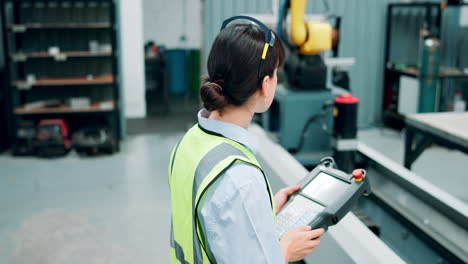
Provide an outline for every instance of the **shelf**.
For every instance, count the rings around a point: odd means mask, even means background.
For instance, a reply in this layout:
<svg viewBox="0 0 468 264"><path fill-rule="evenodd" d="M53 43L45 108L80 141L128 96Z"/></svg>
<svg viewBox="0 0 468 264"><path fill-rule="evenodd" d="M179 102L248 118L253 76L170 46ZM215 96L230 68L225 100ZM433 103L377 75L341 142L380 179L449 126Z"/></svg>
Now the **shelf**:
<svg viewBox="0 0 468 264"><path fill-rule="evenodd" d="M436 2L410 2L406 3L393 3L389 4L389 6L394 7L440 7L441 4ZM456 4L452 4L448 6L456 6L454 7L464 6L468 5L468 3L461 1L463 3Z"/></svg>
<svg viewBox="0 0 468 264"><path fill-rule="evenodd" d="M459 69L455 68L444 68L446 69L442 69L439 73L439 78L468 78L468 73L466 73ZM419 77L419 70L413 67L409 67L401 70L388 67L387 69L393 72L412 77Z"/></svg>
<svg viewBox="0 0 468 264"><path fill-rule="evenodd" d="M93 79L88 80L86 77L81 77L59 78L51 78L39 79L32 83L28 83L27 81L16 81L12 84L19 89L28 89L34 86L63 86L86 85L97 85L114 84L114 78L112 74L107 74L105 75L94 76Z"/></svg>
<svg viewBox="0 0 468 264"><path fill-rule="evenodd" d="M112 28L112 23L30 23L26 24L11 24L6 27L14 32L21 33L26 31L29 29L107 29Z"/></svg>
<svg viewBox="0 0 468 264"><path fill-rule="evenodd" d="M47 107L31 109L27 109L23 107L19 107L15 109L15 115L27 115L50 114L59 114L88 113L111 112L115 110L115 106L113 101L102 101L104 102L95 103L90 106L91 107L73 109L67 106L53 107Z"/></svg>
<svg viewBox="0 0 468 264"><path fill-rule="evenodd" d="M93 57L108 57L112 56L112 52L100 52L94 53L87 51L70 51L68 52L61 52L55 56L47 52L42 52L20 53L16 53L11 55L11 58L15 61L24 61L28 59L54 58L58 59L59 60L65 60L66 58L70 58Z"/></svg>
<svg viewBox="0 0 468 264"><path fill-rule="evenodd" d="M394 7L439 7L440 5L440 3L423 2L417 3L419 2L410 2L408 3L393 3L389 4L389 6Z"/></svg>
<svg viewBox="0 0 468 264"><path fill-rule="evenodd" d="M118 150L121 138L121 124L119 79L119 55L117 49L116 1L111 0L95 1L60 1L8 0L1 3L7 21L3 25L7 63L5 65L5 72L8 100L13 103L9 105L11 124L9 134L13 143L23 120L37 120L45 118L53 118L66 119L72 129L80 129L85 125L104 125L114 132L116 137L115 143Z"/></svg>

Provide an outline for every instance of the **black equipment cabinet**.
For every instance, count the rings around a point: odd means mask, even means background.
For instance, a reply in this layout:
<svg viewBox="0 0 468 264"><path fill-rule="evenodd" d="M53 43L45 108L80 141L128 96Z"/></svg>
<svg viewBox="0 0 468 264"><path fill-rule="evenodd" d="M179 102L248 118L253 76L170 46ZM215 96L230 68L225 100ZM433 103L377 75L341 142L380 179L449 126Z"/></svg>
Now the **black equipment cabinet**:
<svg viewBox="0 0 468 264"><path fill-rule="evenodd" d="M7 93L8 92L6 78L5 64L4 43L3 38L0 42L0 152L1 152L8 148L9 143L8 136L10 130L9 127L9 116L8 111L9 113L8 99L9 97ZM0 36L3 36L3 28L1 25L4 25L1 19L0 21ZM0 14L0 17L3 17L3 14Z"/></svg>
<svg viewBox="0 0 468 264"><path fill-rule="evenodd" d="M4 84L4 71L0 69L0 152L4 151L8 146L9 141L8 140L8 134L9 128L8 123L9 125L7 110L8 112L7 99L6 90Z"/></svg>
<svg viewBox="0 0 468 264"><path fill-rule="evenodd" d="M103 125L109 128L117 139L115 149L119 151L119 144L121 137L119 101L118 53L116 37L116 9L114 0L3 0L2 4L2 27L5 45L7 87L11 124L10 132L11 142L15 143L15 135L22 122L37 122L42 119L64 119L68 125L71 134L86 126Z"/></svg>

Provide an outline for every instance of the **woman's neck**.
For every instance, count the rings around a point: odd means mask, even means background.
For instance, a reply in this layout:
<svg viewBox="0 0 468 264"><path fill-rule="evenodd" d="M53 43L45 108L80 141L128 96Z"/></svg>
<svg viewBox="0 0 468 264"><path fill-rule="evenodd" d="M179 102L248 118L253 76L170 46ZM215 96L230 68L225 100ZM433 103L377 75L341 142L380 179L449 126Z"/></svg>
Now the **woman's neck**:
<svg viewBox="0 0 468 264"><path fill-rule="evenodd" d="M251 111L248 107L227 106L222 110L215 110L210 113L209 119L217 120L230 123L246 128L248 127L252 119L255 112Z"/></svg>

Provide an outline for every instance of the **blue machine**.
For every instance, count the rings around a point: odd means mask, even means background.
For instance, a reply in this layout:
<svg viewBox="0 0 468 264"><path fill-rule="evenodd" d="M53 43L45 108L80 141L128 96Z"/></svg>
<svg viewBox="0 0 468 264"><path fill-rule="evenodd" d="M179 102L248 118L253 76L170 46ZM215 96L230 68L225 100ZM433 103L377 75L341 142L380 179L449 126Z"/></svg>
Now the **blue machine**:
<svg viewBox="0 0 468 264"><path fill-rule="evenodd" d="M308 90L302 90L298 91L286 88L284 84L279 83L277 89L273 103L269 111L262 115L263 127L267 130L276 134L280 145L293 154L298 161L305 166L310 166L317 165L323 157L332 155L332 144L333 116L332 109L326 105L331 103L336 95L342 94L338 91L328 89ZM301 137L303 142L301 145ZM306 130L303 129L307 126Z"/></svg>
<svg viewBox="0 0 468 264"><path fill-rule="evenodd" d="M339 31L342 18L338 16L326 16L335 21L334 27L327 21L318 22L304 21L307 0L281 0L277 28L277 33L285 45L287 51L287 56L283 70L285 82L278 85L273 104L268 112L263 115L263 125L265 130L276 133L280 145L290 152L303 166L316 166L324 156L332 156L334 152L332 144L333 136L333 98L342 92L335 93L334 90L328 89L327 80L328 71L321 52L331 50L334 58L338 56ZM290 13L290 24L286 23L288 15ZM341 87L349 87L349 83L344 83Z"/></svg>

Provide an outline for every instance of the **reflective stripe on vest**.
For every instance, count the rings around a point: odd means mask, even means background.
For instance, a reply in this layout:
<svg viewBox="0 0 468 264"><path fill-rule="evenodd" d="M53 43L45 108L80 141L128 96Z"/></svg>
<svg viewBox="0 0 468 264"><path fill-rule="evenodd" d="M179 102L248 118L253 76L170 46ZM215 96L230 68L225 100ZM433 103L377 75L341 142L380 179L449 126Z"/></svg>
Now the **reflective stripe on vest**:
<svg viewBox="0 0 468 264"><path fill-rule="evenodd" d="M207 245L202 230L198 221L198 212L205 194L212 184L229 168L235 163L242 162L256 167L263 171L252 153L245 147L238 143L231 140L203 132L196 124L186 135L171 155L169 171L169 182L171 189L171 196L173 215L171 222L171 258L173 263L211 263L210 259ZM267 179L263 173L265 178L274 216L274 199Z"/></svg>
<svg viewBox="0 0 468 264"><path fill-rule="evenodd" d="M170 239L170 243L171 247L175 250L175 254L177 259L180 263L187 264L189 264L185 259L184 253L182 247L175 241L173 233L173 229L172 218L171 220Z"/></svg>

